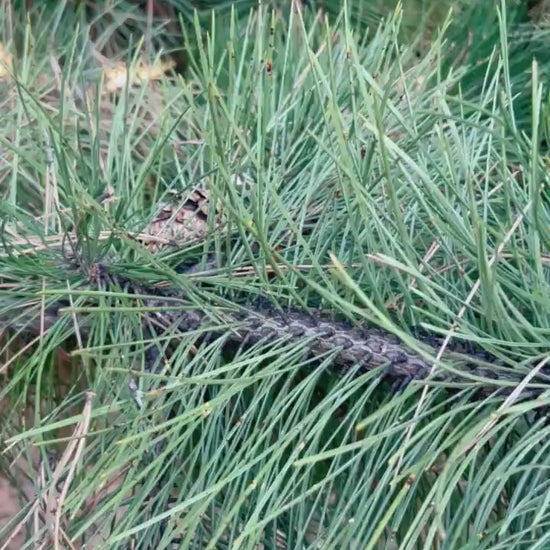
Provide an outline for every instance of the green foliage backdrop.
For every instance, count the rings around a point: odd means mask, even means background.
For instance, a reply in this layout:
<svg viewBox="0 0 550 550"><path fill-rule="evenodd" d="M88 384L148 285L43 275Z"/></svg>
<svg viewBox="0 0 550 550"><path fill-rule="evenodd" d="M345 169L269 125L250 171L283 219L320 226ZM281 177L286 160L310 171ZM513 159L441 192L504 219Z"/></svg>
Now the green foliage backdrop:
<svg viewBox="0 0 550 550"><path fill-rule="evenodd" d="M0 539L23 524L28 543L92 548L492 548L546 548L549 543L547 406L550 402L546 379L550 332L549 96L546 78L550 59L537 53L548 45L547 27L527 21L513 2L489 10L466 2L456 19L439 16L428 41L424 33L404 40L413 30L399 7L382 21L357 17L357 11L329 9L330 18L310 7L271 6L184 17L167 27L128 2L113 6L114 14L136 14L90 31L86 10L69 2L36 7L27 20L15 8L4 21L3 42L15 44L13 79L1 82L0 184L3 192L0 316L14 324L21 315L39 318L44 307L69 298L72 305L32 347L14 349L14 335L4 334L2 400L3 472L38 451L40 465L27 476L35 494L5 526ZM321 308L352 323L375 323L415 346L414 327L474 343L499 359L500 369L513 373L520 384L469 376L452 384L416 381L397 393L378 371L335 377L329 356L307 366L302 343L276 342L224 354L219 339L196 347L197 333L181 334L167 364L156 374L143 371L149 347L166 348L167 335L152 339L140 327L141 303L115 285L98 289L90 275L99 261L131 280L166 283L191 305L210 312L215 327L220 306L264 300L274 308ZM223 212L223 230L212 214L205 238L156 253L137 240L167 201L188 196L200 184ZM185 51L183 72L107 94L96 51L137 64L140 46L156 52L155 39L165 35L169 50ZM54 369L59 347L70 351L75 360L70 387L61 393ZM93 323L89 341L81 342L79 325L85 317ZM182 276L176 266L201 262L202 271ZM62 248L69 241L81 260L77 270ZM47 504L60 485L67 489L58 505ZM32 403L33 416L22 425L21 408ZM455 367L444 360L435 366L438 371ZM119 484L100 493L114 475ZM476 22L469 39L463 31Z"/></svg>

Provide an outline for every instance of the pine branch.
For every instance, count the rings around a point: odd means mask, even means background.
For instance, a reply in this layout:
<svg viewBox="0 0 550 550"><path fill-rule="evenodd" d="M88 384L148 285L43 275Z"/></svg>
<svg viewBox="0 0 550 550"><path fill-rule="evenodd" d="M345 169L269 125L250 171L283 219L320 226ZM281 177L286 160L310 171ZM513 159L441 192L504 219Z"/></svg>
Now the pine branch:
<svg viewBox="0 0 550 550"><path fill-rule="evenodd" d="M429 379L459 388L474 381L480 385L480 394L487 395L497 391L508 395L521 380L526 373L506 366L498 358L468 342L453 342L446 348L442 358L443 364L433 368L438 349L444 339L431 335L417 335L419 349L425 349L425 355L415 351L392 333L374 326L356 326L333 319L319 311L293 311L284 313L256 304L230 311L222 311L215 318L209 310L187 306L184 297L170 290L157 287L145 287L117 275L112 275L101 265L100 287L106 288L113 285L139 300L143 306L144 326L152 327L157 336L169 334L176 340L179 335L196 332L198 340L224 338L226 343L250 346L259 343L302 343L306 358L317 358L330 355L333 372L342 377L352 369L357 375L381 367L381 374L393 383L394 387L401 388L412 381ZM35 336L40 334L41 327L46 331L51 329L69 306L65 301L48 307L41 318L29 311L14 320L0 320L0 326ZM527 397L540 396L549 380L544 370L524 394ZM79 329L83 337L87 337L91 326L91 317L79 318ZM157 357L150 357L145 370L152 371Z"/></svg>

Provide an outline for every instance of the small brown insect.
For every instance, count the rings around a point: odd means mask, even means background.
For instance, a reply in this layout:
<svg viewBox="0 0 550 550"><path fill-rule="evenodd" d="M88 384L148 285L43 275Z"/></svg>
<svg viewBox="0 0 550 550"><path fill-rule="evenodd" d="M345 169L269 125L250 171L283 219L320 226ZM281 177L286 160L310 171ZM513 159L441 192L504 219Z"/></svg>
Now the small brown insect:
<svg viewBox="0 0 550 550"><path fill-rule="evenodd" d="M272 72L272 62L270 61L268 61L266 65L266 71L269 76Z"/></svg>

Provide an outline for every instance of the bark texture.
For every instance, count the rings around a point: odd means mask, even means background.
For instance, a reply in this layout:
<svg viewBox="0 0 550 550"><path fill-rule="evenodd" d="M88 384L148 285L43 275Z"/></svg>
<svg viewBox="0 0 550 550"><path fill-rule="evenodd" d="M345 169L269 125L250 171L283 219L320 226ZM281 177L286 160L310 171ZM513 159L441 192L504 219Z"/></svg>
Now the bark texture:
<svg viewBox="0 0 550 550"><path fill-rule="evenodd" d="M206 311L175 306L174 295L157 288L145 289L118 277L116 281L118 287L129 293L141 296L140 301L148 310L143 316L147 326L152 328L157 335L169 329L176 339L179 334L198 331L201 335L196 338L220 337L239 345L249 345L260 342L279 342L302 341L308 356L315 357L331 354L333 370L338 374L346 374L352 367L358 374L383 366L383 374L399 386L415 380L428 378L432 370L433 361L412 349L391 333L375 327L357 327L327 318L318 313L294 311L284 314L262 307L248 307L233 313L224 313L216 323ZM484 379L480 385L482 393L490 393L499 388L507 394L525 377L525 371L504 366L498 359L470 344L456 343L447 346L442 359L453 366L453 371L438 365L432 378L446 383L461 384L475 377ZM0 326L15 328L33 335L39 334L41 324L46 330L59 320L62 308L66 303L48 307L41 322L37 308L17 317L16 310L10 310L8 318L0 319ZM531 396L540 394L550 382L550 377L542 370L524 394ZM423 335L417 339L432 357L436 356L442 343L442 339ZM79 315L79 330L86 337L90 319Z"/></svg>

